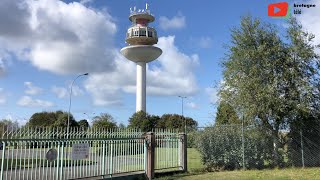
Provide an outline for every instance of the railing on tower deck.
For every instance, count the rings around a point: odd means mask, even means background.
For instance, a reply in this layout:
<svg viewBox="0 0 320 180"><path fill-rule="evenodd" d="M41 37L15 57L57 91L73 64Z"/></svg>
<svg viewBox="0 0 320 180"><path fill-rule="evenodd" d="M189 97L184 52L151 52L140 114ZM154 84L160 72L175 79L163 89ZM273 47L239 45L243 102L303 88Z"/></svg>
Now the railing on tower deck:
<svg viewBox="0 0 320 180"><path fill-rule="evenodd" d="M146 133L136 129L94 129L90 128L86 129L71 128L68 136L66 128L19 128L21 129L3 130L1 134L0 144L2 148L0 151L0 180L7 179L48 179L72 179L90 177L106 178L119 174L133 172L146 173L149 167L147 167L147 150L149 146ZM156 169L163 169L175 167L181 167L181 156L179 156L181 145L178 145L179 140L177 131L169 130L154 130L155 137L157 143L150 146L156 146L156 159L153 159Z"/></svg>
<svg viewBox="0 0 320 180"><path fill-rule="evenodd" d="M150 37L156 38L157 40L157 32L154 28L150 27L131 26L128 30L126 34L126 38L137 37L145 36Z"/></svg>

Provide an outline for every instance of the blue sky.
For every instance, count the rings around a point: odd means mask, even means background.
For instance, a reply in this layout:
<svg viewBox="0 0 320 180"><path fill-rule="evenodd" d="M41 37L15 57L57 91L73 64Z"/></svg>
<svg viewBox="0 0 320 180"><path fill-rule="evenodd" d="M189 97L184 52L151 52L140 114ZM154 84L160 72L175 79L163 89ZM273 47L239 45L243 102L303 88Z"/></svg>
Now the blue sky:
<svg viewBox="0 0 320 180"><path fill-rule="evenodd" d="M73 88L71 112L77 120L84 119L90 119L95 115L102 113L109 113L115 118L117 122L127 124L129 117L135 112L135 63L125 60L118 51L125 46L125 33L130 24L128 19L129 8L135 6L139 9L144 9L146 1L150 6L151 13L155 15L156 21L149 25L157 28L159 39L158 46L163 49L163 54L156 61L149 63L147 73L147 113L158 115L166 113L181 113L181 100L178 95L187 96L184 105L184 114L197 120L200 126L213 123L216 110L216 86L222 81L222 71L220 63L228 49L223 48L230 41L230 29L239 25L241 16L249 14L275 24L280 28L284 28L285 20L268 17L267 8L269 3L276 3L280 1L225 0L221 1L204 0L198 1L191 0L185 1L153 0L93 0L71 1L45 0L40 1L24 0L1 0L0 6L0 119L5 118L16 120L21 124L25 123L33 113L43 111L68 110L69 100L69 88L72 81L77 75L88 72L90 76L78 78ZM295 3L317 3L317 8L302 9L302 14L296 16L306 28L316 34L320 28L318 2L300 0ZM316 38L316 42L320 43L320 39ZM291 6L294 1L288 1Z"/></svg>

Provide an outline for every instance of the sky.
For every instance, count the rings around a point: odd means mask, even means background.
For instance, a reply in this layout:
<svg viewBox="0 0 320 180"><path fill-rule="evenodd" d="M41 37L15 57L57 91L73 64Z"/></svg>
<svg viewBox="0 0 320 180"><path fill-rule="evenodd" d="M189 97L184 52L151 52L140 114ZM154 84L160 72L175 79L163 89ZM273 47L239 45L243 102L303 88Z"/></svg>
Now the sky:
<svg viewBox="0 0 320 180"><path fill-rule="evenodd" d="M110 113L118 123L127 124L129 118L135 111L135 87L136 67L134 63L127 60L120 54L120 49L126 46L125 39L126 30L131 24L128 18L130 12L130 8L135 6L139 9L144 9L147 2L156 20L148 26L156 27L159 39L157 46L161 48L163 53L159 58L147 65L147 113L161 116L166 113L182 114L182 102L178 96L186 96L184 103L184 115L196 119L201 127L213 123L219 98L217 94L219 85L222 81L223 70L220 63L228 52L227 45L230 45L230 29L238 27L242 16L249 15L260 18L264 21L275 24L280 30L286 27L286 19L268 17L268 4L282 2L278 1L227 0L221 1L203 0L199 1L191 0L184 1L180 0L83 0L79 1L41 0L0 0L0 119L10 119L16 121L21 125L25 124L34 113L44 111L69 110L69 92L72 81L80 74L89 73L89 76L82 76L75 81L73 88L71 112L77 120L86 119L90 121L96 115L103 113ZM314 0L300 0L298 1L288 1L290 8L291 15L296 17L306 29L316 35L315 43L320 44L320 1ZM301 8L302 14L293 14L295 4L316 4L315 8Z"/></svg>

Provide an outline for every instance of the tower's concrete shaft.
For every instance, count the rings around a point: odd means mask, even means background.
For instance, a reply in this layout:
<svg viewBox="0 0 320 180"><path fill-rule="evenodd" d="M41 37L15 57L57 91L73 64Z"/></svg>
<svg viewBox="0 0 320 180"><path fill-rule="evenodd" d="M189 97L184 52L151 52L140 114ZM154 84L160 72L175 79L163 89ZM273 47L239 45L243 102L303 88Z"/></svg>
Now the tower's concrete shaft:
<svg viewBox="0 0 320 180"><path fill-rule="evenodd" d="M146 63L144 62L137 62L136 65L137 63L136 82L136 112L142 111L146 112Z"/></svg>

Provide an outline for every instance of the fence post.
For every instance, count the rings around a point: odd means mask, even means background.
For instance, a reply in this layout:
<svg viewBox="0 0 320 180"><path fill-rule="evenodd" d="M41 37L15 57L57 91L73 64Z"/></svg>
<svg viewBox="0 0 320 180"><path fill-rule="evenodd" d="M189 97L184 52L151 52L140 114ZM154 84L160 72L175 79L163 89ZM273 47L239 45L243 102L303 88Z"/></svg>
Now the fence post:
<svg viewBox="0 0 320 180"><path fill-rule="evenodd" d="M64 166L67 160L64 155L64 153L65 143L68 141L62 141L61 144L62 142L61 149L61 154L60 159L61 157L60 161L61 159L60 164L60 179L62 180L67 178L67 176L66 174L64 178Z"/></svg>
<svg viewBox="0 0 320 180"><path fill-rule="evenodd" d="M103 147L102 154L102 168L101 173L102 171L102 177L104 178L106 174L105 171L106 170L105 166L106 162L105 163L106 150L105 152L106 148L106 141L102 141L103 145L102 149ZM100 149L99 149L100 151L102 150Z"/></svg>
<svg viewBox="0 0 320 180"><path fill-rule="evenodd" d="M301 151L302 165L303 169L305 167L304 160L304 153L303 140L302 130L300 130L300 134L301 146Z"/></svg>
<svg viewBox="0 0 320 180"><path fill-rule="evenodd" d="M242 136L241 134L242 138L242 168L245 169L245 151L244 140L245 142L244 135L244 115L242 118Z"/></svg>
<svg viewBox="0 0 320 180"><path fill-rule="evenodd" d="M180 142L178 143L180 143L179 148L180 146L180 165L183 172L187 172L187 135L185 133L181 133L179 134L180 138Z"/></svg>
<svg viewBox="0 0 320 180"><path fill-rule="evenodd" d="M152 132L147 132L146 136L147 144L147 167L146 174L148 179L151 180L153 177L154 179L155 165L155 134Z"/></svg>
<svg viewBox="0 0 320 180"><path fill-rule="evenodd" d="M57 152L57 156L56 163L57 161L56 170L56 178L54 179L59 180L59 175L60 165L59 167L61 153L60 152L60 141L56 142L58 143L58 147L56 148L58 148Z"/></svg>
<svg viewBox="0 0 320 180"><path fill-rule="evenodd" d="M3 177L4 170L5 156L6 146L6 142L3 141L1 142L0 143L2 143L2 149L3 147L2 153L1 157L2 156L1 164L0 175L0 180L1 180L5 179ZM8 166L6 169L8 170Z"/></svg>
<svg viewBox="0 0 320 180"><path fill-rule="evenodd" d="M110 178L112 178L113 172L113 150L114 142L112 139L111 143L110 152L109 167L109 172Z"/></svg>

